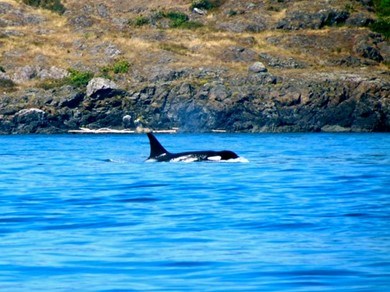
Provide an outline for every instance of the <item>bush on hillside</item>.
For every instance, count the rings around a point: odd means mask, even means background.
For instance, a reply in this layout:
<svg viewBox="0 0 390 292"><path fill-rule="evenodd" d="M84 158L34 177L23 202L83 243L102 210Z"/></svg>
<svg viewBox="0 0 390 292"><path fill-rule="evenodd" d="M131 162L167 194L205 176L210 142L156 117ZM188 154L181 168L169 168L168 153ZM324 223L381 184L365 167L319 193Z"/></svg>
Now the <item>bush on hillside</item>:
<svg viewBox="0 0 390 292"><path fill-rule="evenodd" d="M135 27L136 26L142 26L150 23L150 21L147 17L143 16L137 16L134 22Z"/></svg>
<svg viewBox="0 0 390 292"><path fill-rule="evenodd" d="M390 16L390 0L374 0L374 6L376 11L378 15L382 17L386 17Z"/></svg>
<svg viewBox="0 0 390 292"><path fill-rule="evenodd" d="M222 0L193 0L191 5L190 8L192 10L195 8L199 9L210 10L218 7L222 5Z"/></svg>
<svg viewBox="0 0 390 292"><path fill-rule="evenodd" d="M389 16L386 20L386 18L380 18L373 23L372 23L370 27L372 30L381 34L387 39L390 39L390 21Z"/></svg>
<svg viewBox="0 0 390 292"><path fill-rule="evenodd" d="M87 85L90 80L94 77L94 74L92 72L88 71L79 71L74 69L70 69L68 70L70 74L67 78L69 84L78 87L82 87Z"/></svg>
<svg viewBox="0 0 390 292"><path fill-rule="evenodd" d="M189 17L184 13L176 11L170 11L164 14L165 17L171 20L171 27L179 27L184 24L184 23L189 21Z"/></svg>
<svg viewBox="0 0 390 292"><path fill-rule="evenodd" d="M12 80L5 78L0 78L0 88L7 90L14 90L16 86L16 85Z"/></svg>
<svg viewBox="0 0 390 292"><path fill-rule="evenodd" d="M118 60L112 65L105 66L101 68L100 69L100 75L105 78L112 79L114 74L123 74L128 73L129 70L131 65L127 60Z"/></svg>
<svg viewBox="0 0 390 292"><path fill-rule="evenodd" d="M61 2L61 0L23 0L21 1L27 5L39 8L42 8L50 10L57 13L62 14L64 13L66 9L64 5Z"/></svg>
<svg viewBox="0 0 390 292"><path fill-rule="evenodd" d="M170 27L175 28L190 29L194 29L204 26L201 23L193 21L189 21L189 18L187 14L181 12L175 11L170 11L163 14L164 17L169 19L170 21Z"/></svg>
<svg viewBox="0 0 390 292"><path fill-rule="evenodd" d="M387 39L389 39L390 37L390 0L374 0L374 6L377 14L379 18L369 27L374 31L380 33Z"/></svg>
<svg viewBox="0 0 390 292"><path fill-rule="evenodd" d="M128 72L130 68L130 63L128 61L124 60L120 60L116 62L115 62L112 67L112 71L116 74L124 73L128 73Z"/></svg>
<svg viewBox="0 0 390 292"><path fill-rule="evenodd" d="M199 22L194 21L190 21L189 16L183 12L177 11L158 11L147 17L141 15L132 20L128 21L129 25L138 26L138 27L143 26L148 24L157 25L158 21L162 19L169 19L169 27L171 28L192 29L196 29L203 26L203 24Z"/></svg>

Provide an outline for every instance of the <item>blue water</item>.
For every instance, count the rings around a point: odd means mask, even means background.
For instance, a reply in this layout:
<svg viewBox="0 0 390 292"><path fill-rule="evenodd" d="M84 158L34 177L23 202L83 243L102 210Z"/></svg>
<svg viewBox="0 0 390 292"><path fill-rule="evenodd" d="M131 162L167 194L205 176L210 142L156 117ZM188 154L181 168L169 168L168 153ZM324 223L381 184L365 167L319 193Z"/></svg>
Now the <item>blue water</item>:
<svg viewBox="0 0 390 292"><path fill-rule="evenodd" d="M106 135L0 136L0 291L390 291L390 134L190 134L162 135L158 137L166 149L176 152L188 150L229 149L248 159L249 163L144 163L149 154L147 135Z"/></svg>

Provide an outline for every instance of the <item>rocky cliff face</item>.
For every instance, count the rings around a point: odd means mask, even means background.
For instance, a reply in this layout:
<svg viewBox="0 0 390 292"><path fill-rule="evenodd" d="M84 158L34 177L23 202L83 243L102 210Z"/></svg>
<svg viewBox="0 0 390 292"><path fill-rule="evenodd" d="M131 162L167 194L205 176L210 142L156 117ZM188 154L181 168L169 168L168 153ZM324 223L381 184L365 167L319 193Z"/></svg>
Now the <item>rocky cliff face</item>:
<svg viewBox="0 0 390 292"><path fill-rule="evenodd" d="M264 72L232 77L227 79L219 78L203 84L196 84L183 80L148 84L136 90L125 91L117 89L112 83L95 89L88 95L69 86L51 90L30 89L10 97L1 97L0 102L0 132L4 134L17 133L56 133L84 127L94 129L107 127L117 129L142 127L159 130L163 129L178 128L182 131L198 132L216 130L244 132L349 131L390 131L390 108L389 83L379 78L362 79L359 75L347 74L340 76L336 74L320 73L316 76L297 76L297 78L278 77ZM97 82L92 79L91 84Z"/></svg>
<svg viewBox="0 0 390 292"><path fill-rule="evenodd" d="M211 10L190 10L191 1L148 1L147 5L142 1L87 1L83 2L67 1L65 15L59 15L43 10L37 10L15 1L0 2L0 25L4 28L0 35L0 133L61 133L80 128L140 128L161 129L178 128L182 131L196 132L218 130L241 132L354 131L390 131L390 76L389 71L390 47L384 36L371 31L366 27L376 19L370 1L284 1L219 1L219 6ZM170 19L170 11L186 15L183 27L171 27L178 19ZM86 82L74 82L76 78L87 78ZM87 74L72 75L76 71Z"/></svg>

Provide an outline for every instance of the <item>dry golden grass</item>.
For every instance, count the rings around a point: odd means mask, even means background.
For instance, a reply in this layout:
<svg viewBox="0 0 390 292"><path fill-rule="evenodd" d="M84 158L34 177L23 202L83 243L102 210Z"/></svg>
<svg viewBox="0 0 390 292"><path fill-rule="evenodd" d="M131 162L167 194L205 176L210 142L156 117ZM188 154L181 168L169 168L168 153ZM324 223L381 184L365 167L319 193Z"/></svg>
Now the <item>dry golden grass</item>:
<svg viewBox="0 0 390 292"><path fill-rule="evenodd" d="M299 47L291 47L273 44L266 40L272 37L285 39L302 34L326 39L331 35L340 35L349 28L328 28L320 30L291 31L269 30L258 33L235 33L215 30L212 26L220 21L231 20L224 10L211 11L203 20L206 25L198 30L174 29L159 29L148 26L138 27L125 26L120 28L113 20L119 19L130 20L139 15L169 9L179 10L188 13L191 0L137 0L89 1L63 0L64 5L70 9L69 15L59 15L48 10L32 8L14 0L1 0L31 14L43 16L45 21L36 25L6 27L2 29L23 34L0 38L0 65L9 68L35 64L37 58L43 55L47 67L56 66L65 69L80 66L95 71L104 66L110 65L117 59L124 59L130 62L135 70L147 73L147 69L156 66L179 68L221 67L230 69L231 72L245 72L249 64L245 62L233 62L220 56L231 47L237 46L249 48L257 53L267 53L287 58L292 58L304 61L318 70L334 70L323 65L321 59L333 56L348 56L352 51L351 45L341 40L335 48L321 49L310 48L306 51ZM261 11L273 24L285 17L290 8L308 10L307 1L290 1L281 4L274 1L265 1L264 5L275 3L279 6L288 8L272 11ZM88 3L94 12L90 16L96 23L91 27L77 30L69 24L69 19L80 14ZM335 7L344 7L352 0L321 0L312 2L310 9L317 10L331 3ZM103 50L92 50L97 46L107 46L108 44L116 46L122 53L116 58L107 58ZM101 19L95 12L99 4L106 4L110 16ZM232 0L227 0L227 7L235 7L236 3ZM246 20L246 13L236 19ZM242 7L246 7L244 1L239 1ZM161 39L152 38L161 33ZM253 42L242 42L246 39L253 39ZM385 65L378 65L379 70ZM277 73L279 69L271 69ZM296 69L303 71L308 69Z"/></svg>

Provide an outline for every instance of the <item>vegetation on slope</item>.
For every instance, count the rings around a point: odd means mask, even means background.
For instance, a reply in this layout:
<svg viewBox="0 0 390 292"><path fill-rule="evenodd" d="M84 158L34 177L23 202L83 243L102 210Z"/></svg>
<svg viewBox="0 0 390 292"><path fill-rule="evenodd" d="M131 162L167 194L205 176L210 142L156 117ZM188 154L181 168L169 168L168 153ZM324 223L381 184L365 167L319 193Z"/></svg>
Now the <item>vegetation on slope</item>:
<svg viewBox="0 0 390 292"><path fill-rule="evenodd" d="M172 72L202 68L222 72L227 75L246 74L250 65L258 60L266 64L270 72L288 74L323 71L332 72L340 70L355 71L357 67L371 67L374 71L386 69L389 63L387 44L376 34L371 34L368 26L376 17L372 9L361 1L349 0L289 1L277 0L249 1L237 0L163 0L103 1L49 0L7 0L0 18L0 25L4 28L0 35L0 64L3 68L0 77L12 79L19 86L32 86L48 77L41 77L39 70L47 70L54 66L65 71L70 67L79 72L93 72L94 76L103 76L129 86L135 82L155 80L161 75L167 76ZM370 28L389 38L389 0L372 0L378 19ZM64 2L68 13L56 14L39 9L32 9L21 4L21 2L33 7L44 8L61 13L65 11ZM18 78L27 65L35 70L25 78ZM77 87L85 83L79 74L75 74ZM117 64L118 60L126 60L122 67ZM203 9L200 14L194 8ZM355 22L348 22L354 18Z"/></svg>
<svg viewBox="0 0 390 292"><path fill-rule="evenodd" d="M66 9L64 5L61 2L61 0L22 0L22 2L26 4L31 6L36 7L47 9L53 11L57 13L62 14L64 13Z"/></svg>
<svg viewBox="0 0 390 292"><path fill-rule="evenodd" d="M371 26L371 28L375 31L380 33L384 35L386 39L390 39L390 0L374 0L374 4L376 12L378 16L378 18Z"/></svg>

